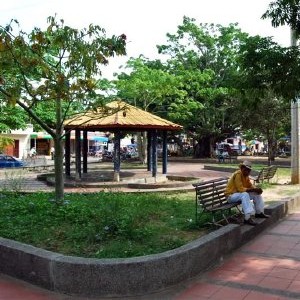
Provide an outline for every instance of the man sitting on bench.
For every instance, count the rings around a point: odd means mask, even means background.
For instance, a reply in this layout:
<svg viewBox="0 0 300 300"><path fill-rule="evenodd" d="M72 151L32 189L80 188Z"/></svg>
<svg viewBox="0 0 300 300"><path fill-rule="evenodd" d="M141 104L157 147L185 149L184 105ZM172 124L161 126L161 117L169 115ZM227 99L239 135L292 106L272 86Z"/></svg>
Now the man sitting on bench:
<svg viewBox="0 0 300 300"><path fill-rule="evenodd" d="M262 196L262 189L257 187L252 184L249 177L251 170L251 162L245 161L240 164L240 169L234 172L228 182L227 186L225 190L225 194L229 203L237 202L241 201L242 208L244 213L244 223L254 226L258 224L252 218L255 213L255 218L268 218L269 216L264 213L264 202ZM251 202L253 199L254 207Z"/></svg>

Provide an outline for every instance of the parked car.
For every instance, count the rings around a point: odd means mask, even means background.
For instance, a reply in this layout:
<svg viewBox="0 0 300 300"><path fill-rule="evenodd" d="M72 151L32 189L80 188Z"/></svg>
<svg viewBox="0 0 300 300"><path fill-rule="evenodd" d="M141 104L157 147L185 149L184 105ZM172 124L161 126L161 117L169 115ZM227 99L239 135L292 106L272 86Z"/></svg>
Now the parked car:
<svg viewBox="0 0 300 300"><path fill-rule="evenodd" d="M6 155L1 154L0 157L0 168L5 168L20 167L24 166L24 162L12 156Z"/></svg>

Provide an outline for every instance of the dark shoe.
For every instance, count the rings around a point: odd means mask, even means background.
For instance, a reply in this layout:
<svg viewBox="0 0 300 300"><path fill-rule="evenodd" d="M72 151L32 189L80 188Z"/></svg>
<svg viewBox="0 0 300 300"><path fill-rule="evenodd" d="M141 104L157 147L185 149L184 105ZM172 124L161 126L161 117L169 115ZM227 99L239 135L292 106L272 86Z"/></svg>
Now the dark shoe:
<svg viewBox="0 0 300 300"><path fill-rule="evenodd" d="M258 224L251 218L247 219L249 220L244 220L244 224L247 224L252 226L256 226Z"/></svg>
<svg viewBox="0 0 300 300"><path fill-rule="evenodd" d="M259 213L261 214L255 214L255 218L269 218L270 216L263 213Z"/></svg>

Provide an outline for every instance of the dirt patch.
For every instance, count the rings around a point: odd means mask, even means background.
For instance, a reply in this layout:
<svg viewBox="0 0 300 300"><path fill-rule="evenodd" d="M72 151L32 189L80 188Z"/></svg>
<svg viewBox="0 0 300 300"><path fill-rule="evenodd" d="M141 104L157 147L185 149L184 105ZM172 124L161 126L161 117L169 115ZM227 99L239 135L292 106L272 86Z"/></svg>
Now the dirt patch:
<svg viewBox="0 0 300 300"><path fill-rule="evenodd" d="M300 186L299 184L295 185L289 184L282 184L278 183L276 184L272 184L267 187L262 190L264 190L263 195L265 202L279 200L285 198L291 197L300 193Z"/></svg>

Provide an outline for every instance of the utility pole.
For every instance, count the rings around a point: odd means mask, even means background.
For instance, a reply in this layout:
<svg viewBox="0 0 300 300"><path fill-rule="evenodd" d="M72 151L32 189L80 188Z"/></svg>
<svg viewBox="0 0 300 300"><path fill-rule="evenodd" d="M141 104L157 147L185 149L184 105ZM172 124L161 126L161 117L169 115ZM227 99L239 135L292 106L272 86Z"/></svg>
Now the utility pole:
<svg viewBox="0 0 300 300"><path fill-rule="evenodd" d="M299 111L300 100L298 97L291 102L291 183L294 184L299 184L300 182L300 152L299 154L300 148L300 129L299 131L300 119ZM291 46L296 46L297 44L297 35L295 30L291 29Z"/></svg>

